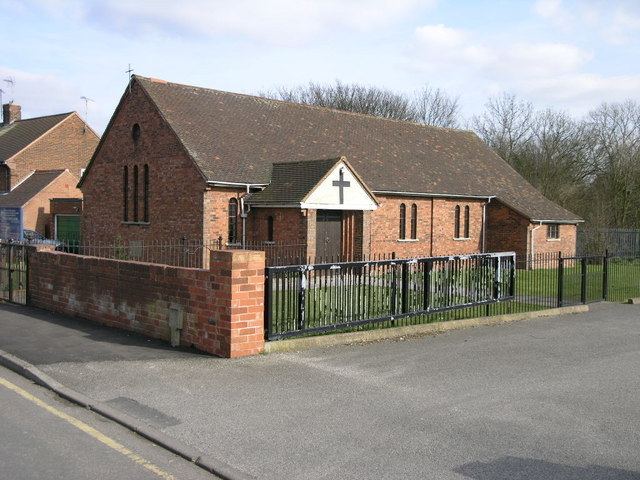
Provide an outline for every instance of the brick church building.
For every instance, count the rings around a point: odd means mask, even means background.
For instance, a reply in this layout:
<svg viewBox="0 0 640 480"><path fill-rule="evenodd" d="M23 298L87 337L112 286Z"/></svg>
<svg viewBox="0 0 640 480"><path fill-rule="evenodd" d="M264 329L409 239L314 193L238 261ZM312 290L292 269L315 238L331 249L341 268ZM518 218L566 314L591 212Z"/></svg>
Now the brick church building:
<svg viewBox="0 0 640 480"><path fill-rule="evenodd" d="M487 251L515 251L520 257L543 252L575 253L577 216L544 197L471 131L435 127L167 82L133 75L79 185L84 195L82 234L84 243L117 241L125 244L186 239L214 243L220 236L225 244L302 249L303 256L357 258L367 255L395 253L398 257L460 254Z"/></svg>

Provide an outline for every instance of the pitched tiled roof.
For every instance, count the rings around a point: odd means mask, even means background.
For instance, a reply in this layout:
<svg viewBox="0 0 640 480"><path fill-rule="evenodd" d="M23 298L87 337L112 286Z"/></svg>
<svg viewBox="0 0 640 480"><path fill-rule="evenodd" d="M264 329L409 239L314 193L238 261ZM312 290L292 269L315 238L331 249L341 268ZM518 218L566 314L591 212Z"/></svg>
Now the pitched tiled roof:
<svg viewBox="0 0 640 480"><path fill-rule="evenodd" d="M53 115L21 120L15 122L5 126L0 126L0 162L4 162L36 140L52 128L73 113L64 113Z"/></svg>
<svg viewBox="0 0 640 480"><path fill-rule="evenodd" d="M20 207L26 204L27 202L64 172L66 170L38 170L28 177L21 183L16 186L13 190L5 194L0 194L0 207Z"/></svg>
<svg viewBox="0 0 640 480"><path fill-rule="evenodd" d="M494 152L474 132L435 127L359 114L189 86L135 76L207 179L211 181L269 184L274 163L346 156L353 167L374 192L395 192L471 196L496 196L503 202L532 220L580 221L579 217L547 199Z"/></svg>
<svg viewBox="0 0 640 480"><path fill-rule="evenodd" d="M273 165L270 184L260 192L252 193L247 200L250 205L279 204L300 204L305 197L341 159L334 158L322 160L278 163Z"/></svg>

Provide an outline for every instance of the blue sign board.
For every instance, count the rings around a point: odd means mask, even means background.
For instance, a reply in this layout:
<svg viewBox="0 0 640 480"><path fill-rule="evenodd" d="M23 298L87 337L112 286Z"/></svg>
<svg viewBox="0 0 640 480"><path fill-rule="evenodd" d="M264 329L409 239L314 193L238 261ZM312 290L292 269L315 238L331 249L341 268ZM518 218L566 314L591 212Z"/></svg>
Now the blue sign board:
<svg viewBox="0 0 640 480"><path fill-rule="evenodd" d="M0 207L0 240L11 240L18 241L23 239L23 216L21 207Z"/></svg>

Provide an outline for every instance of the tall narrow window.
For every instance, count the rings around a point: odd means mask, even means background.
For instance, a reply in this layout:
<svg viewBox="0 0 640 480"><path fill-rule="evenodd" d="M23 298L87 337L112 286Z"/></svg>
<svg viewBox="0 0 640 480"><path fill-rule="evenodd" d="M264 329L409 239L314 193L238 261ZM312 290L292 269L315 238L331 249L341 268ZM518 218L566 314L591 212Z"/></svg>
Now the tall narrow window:
<svg viewBox="0 0 640 480"><path fill-rule="evenodd" d="M455 215L454 222L455 220L454 233L454 237L456 238L460 238L460 216L461 210L459 205L458 204L455 208Z"/></svg>
<svg viewBox="0 0 640 480"><path fill-rule="evenodd" d="M123 171L123 222L127 222L129 218L128 215L128 207L129 187L128 183L129 179L128 170L128 166L124 166Z"/></svg>
<svg viewBox="0 0 640 480"><path fill-rule="evenodd" d="M139 219L138 198L139 197L138 192L138 167L136 164L133 169L133 221L138 223Z"/></svg>
<svg viewBox="0 0 640 480"><path fill-rule="evenodd" d="M149 168L148 164L145 164L143 170L143 222L149 222Z"/></svg>
<svg viewBox="0 0 640 480"><path fill-rule="evenodd" d="M417 205L414 203L411 208L411 239L417 239Z"/></svg>
<svg viewBox="0 0 640 480"><path fill-rule="evenodd" d="M10 168L5 164L0 164L0 192L8 192L11 190L10 185Z"/></svg>
<svg viewBox="0 0 640 480"><path fill-rule="evenodd" d="M470 238L470 209L468 205L466 205L464 211L464 238Z"/></svg>
<svg viewBox="0 0 640 480"><path fill-rule="evenodd" d="M232 198L229 200L228 211L228 243L233 244L237 243L237 233L238 235L237 226L238 204L237 198Z"/></svg>
<svg viewBox="0 0 640 480"><path fill-rule="evenodd" d="M558 239L560 238L559 225L557 224L549 224L547 230L547 238L550 239Z"/></svg>
<svg viewBox="0 0 640 480"><path fill-rule="evenodd" d="M403 202L400 206L399 217L399 239L405 239L406 237L406 206Z"/></svg>
<svg viewBox="0 0 640 480"><path fill-rule="evenodd" d="M267 219L267 241L272 242L274 241L274 217L270 215Z"/></svg>

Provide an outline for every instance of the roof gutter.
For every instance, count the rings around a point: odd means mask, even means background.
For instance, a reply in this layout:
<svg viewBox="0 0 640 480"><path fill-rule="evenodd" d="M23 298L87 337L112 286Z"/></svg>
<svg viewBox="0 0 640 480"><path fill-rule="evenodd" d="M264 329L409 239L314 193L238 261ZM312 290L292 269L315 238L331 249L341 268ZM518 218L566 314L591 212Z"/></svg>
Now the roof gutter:
<svg viewBox="0 0 640 480"><path fill-rule="evenodd" d="M497 197L494 195L475 195L453 194L426 193L420 192L413 192L391 191L373 190L373 194L390 195L402 196L417 197L427 197L450 198L467 198L489 200Z"/></svg>
<svg viewBox="0 0 640 480"><path fill-rule="evenodd" d="M241 187L246 188L251 188L253 187L258 188L262 188L267 186L269 184L257 184L237 182L215 181L206 181L207 185L214 186L224 187L229 188Z"/></svg>
<svg viewBox="0 0 640 480"><path fill-rule="evenodd" d="M583 223L586 221L582 220L568 220L546 219L531 219L532 224L533 223L547 223L568 224L572 224Z"/></svg>

